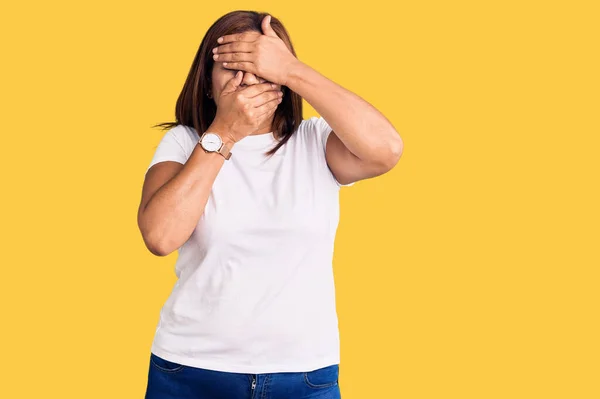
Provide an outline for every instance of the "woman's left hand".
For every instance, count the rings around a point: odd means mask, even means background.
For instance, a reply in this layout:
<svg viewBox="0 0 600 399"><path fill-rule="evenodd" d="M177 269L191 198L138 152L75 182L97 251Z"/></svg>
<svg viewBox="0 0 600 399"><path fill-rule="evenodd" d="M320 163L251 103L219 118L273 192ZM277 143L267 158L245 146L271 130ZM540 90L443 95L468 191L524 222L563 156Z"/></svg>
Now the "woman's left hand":
<svg viewBox="0 0 600 399"><path fill-rule="evenodd" d="M223 66L228 69L239 70L249 72L270 82L282 85L286 85L291 68L298 60L289 50L283 41L277 35L270 25L271 17L266 15L261 24L264 34L252 31L223 36L217 40L221 44L213 50L215 62L223 62Z"/></svg>

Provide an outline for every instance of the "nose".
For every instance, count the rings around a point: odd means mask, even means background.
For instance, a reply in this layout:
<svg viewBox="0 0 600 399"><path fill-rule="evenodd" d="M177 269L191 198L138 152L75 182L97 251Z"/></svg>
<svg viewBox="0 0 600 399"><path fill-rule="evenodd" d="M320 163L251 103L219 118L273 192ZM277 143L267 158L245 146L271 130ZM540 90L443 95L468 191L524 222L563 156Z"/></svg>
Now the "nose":
<svg viewBox="0 0 600 399"><path fill-rule="evenodd" d="M241 85L252 85L262 83L266 81L266 80L259 77L251 73L247 72L245 72L242 80Z"/></svg>

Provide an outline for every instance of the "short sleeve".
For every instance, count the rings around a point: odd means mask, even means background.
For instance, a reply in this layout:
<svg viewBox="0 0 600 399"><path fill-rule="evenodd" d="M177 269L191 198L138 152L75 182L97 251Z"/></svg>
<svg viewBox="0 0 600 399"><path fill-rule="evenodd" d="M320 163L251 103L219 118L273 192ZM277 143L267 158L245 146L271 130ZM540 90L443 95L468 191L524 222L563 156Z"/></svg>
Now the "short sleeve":
<svg viewBox="0 0 600 399"><path fill-rule="evenodd" d="M183 134L185 134L183 126L179 125L170 129L164 134L155 151L152 159L146 170L146 173L155 164L165 161L172 161L185 164L188 158L188 154L186 150L186 142Z"/></svg>
<svg viewBox="0 0 600 399"><path fill-rule="evenodd" d="M313 117L309 119L314 124L316 132L320 139L320 144L324 153L325 155L327 140L329 136L333 130L323 117ZM339 183L335 177L332 172L332 175L336 183L341 187L351 186L355 184L354 182L347 184L343 184Z"/></svg>

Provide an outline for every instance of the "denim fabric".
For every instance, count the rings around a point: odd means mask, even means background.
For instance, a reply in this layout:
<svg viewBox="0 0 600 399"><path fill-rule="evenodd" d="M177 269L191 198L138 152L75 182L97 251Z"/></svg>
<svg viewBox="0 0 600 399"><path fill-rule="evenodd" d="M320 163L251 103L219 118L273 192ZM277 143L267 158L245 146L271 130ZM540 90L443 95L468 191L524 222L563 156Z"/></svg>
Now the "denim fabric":
<svg viewBox="0 0 600 399"><path fill-rule="evenodd" d="M146 393L144 399L319 399L341 399L338 380L339 374L339 365L332 365L316 370L304 372L291 372L260 374L247 374L216 371L193 367L171 362L151 353Z"/></svg>

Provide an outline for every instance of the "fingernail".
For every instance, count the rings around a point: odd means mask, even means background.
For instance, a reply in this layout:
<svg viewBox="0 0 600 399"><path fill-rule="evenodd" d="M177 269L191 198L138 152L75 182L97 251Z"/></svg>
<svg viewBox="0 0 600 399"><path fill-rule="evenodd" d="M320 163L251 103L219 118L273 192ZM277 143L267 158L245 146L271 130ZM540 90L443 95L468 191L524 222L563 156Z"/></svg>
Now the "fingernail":
<svg viewBox="0 0 600 399"><path fill-rule="evenodd" d="M221 43L223 41L223 37L219 37L217 40L218 43Z"/></svg>
<svg viewBox="0 0 600 399"><path fill-rule="evenodd" d="M218 49L217 48L213 48L212 52L215 53L217 53Z"/></svg>
<svg viewBox="0 0 600 399"><path fill-rule="evenodd" d="M217 60L219 56L220 55L216 54L214 56L213 54L213 59L216 60Z"/></svg>

